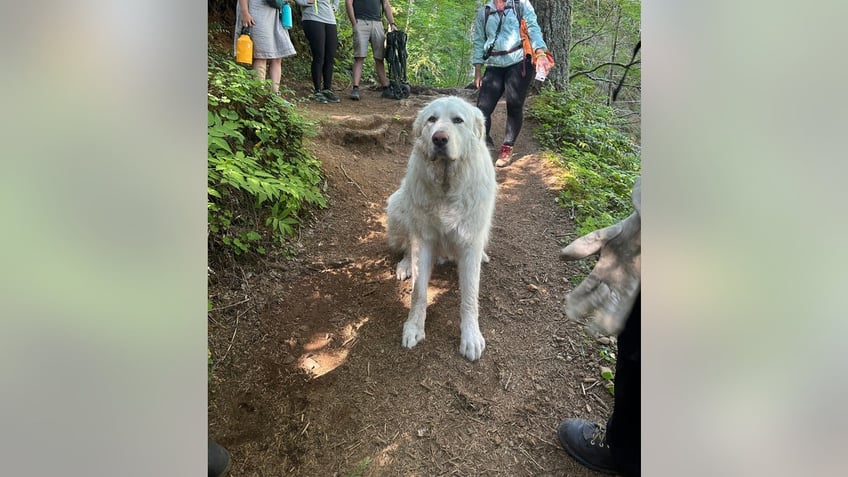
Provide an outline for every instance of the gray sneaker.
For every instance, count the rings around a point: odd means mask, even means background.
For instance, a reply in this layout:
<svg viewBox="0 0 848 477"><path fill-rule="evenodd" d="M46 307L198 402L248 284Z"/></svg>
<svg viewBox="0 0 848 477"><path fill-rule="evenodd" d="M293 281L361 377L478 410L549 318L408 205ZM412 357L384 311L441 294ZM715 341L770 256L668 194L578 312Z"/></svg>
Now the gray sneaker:
<svg viewBox="0 0 848 477"><path fill-rule="evenodd" d="M324 104L328 103L328 100L322 92L315 92L309 97L315 102Z"/></svg>
<svg viewBox="0 0 848 477"><path fill-rule="evenodd" d="M320 92L325 97L328 102L335 103L340 103L341 101L333 92L332 90L326 89Z"/></svg>
<svg viewBox="0 0 848 477"><path fill-rule="evenodd" d="M360 100L360 95L358 86L354 86L352 90L350 95L350 99L355 100Z"/></svg>

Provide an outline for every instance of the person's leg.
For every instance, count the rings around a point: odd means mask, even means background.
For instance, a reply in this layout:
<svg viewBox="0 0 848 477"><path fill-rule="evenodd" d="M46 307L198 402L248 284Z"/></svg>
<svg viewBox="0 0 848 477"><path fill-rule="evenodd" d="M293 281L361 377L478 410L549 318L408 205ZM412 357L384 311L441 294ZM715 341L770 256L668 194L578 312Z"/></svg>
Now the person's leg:
<svg viewBox="0 0 848 477"><path fill-rule="evenodd" d="M337 51L338 39L337 25L324 24L325 42L323 72L323 89L328 90L332 90L332 86L334 71L334 59Z"/></svg>
<svg viewBox="0 0 848 477"><path fill-rule="evenodd" d="M279 91L281 76L281 64L282 58L275 58L270 60L269 75L271 79L272 83L272 88L275 93L278 93Z"/></svg>
<svg viewBox="0 0 848 477"><path fill-rule="evenodd" d="M390 85L386 74L384 58L385 58L385 34L382 26L382 22L373 22L371 32L371 37L370 41L375 64L375 70L381 85L384 88Z"/></svg>
<svg viewBox="0 0 848 477"><path fill-rule="evenodd" d="M615 383L614 410L607 426L607 442L610 446L614 458L621 472L627 475L640 475L640 437L641 425L640 412L641 374L640 370L641 358L640 333L641 313L641 294L636 300L624 328L618 337L618 350L616 366Z"/></svg>
<svg viewBox="0 0 848 477"><path fill-rule="evenodd" d="M351 99L358 100L360 99L359 87L364 60L367 55L370 33L370 27L369 22L362 20L358 20L353 29L353 46L354 62L352 68L352 72L353 88L350 95Z"/></svg>
<svg viewBox="0 0 848 477"><path fill-rule="evenodd" d="M381 58L379 59L375 58L375 70L382 87L385 88L389 86L389 82L387 76L385 68L385 61Z"/></svg>
<svg viewBox="0 0 848 477"><path fill-rule="evenodd" d="M485 136L488 145L493 146L490 134L491 124L491 116L497 104L504 92L504 68L491 67L487 67L482 78L481 86L478 93L477 106L483 113L485 121Z"/></svg>
<svg viewBox="0 0 848 477"><path fill-rule="evenodd" d="M364 62L364 58L360 57L355 57L352 69L353 79L353 86L358 89L360 81L362 70Z"/></svg>
<svg viewBox="0 0 848 477"><path fill-rule="evenodd" d="M640 412L640 341L641 299L640 294L636 300L623 330L618 337L618 352L616 364L614 409L606 427L582 419L572 418L562 421L557 430L559 442L569 455L586 467L603 472L622 474L626 476L640 476L640 433L641 429Z"/></svg>
<svg viewBox="0 0 848 477"><path fill-rule="evenodd" d="M266 80L267 64L267 59L254 58L252 65L252 68L254 72L259 80Z"/></svg>
<svg viewBox="0 0 848 477"><path fill-rule="evenodd" d="M509 67L506 73L505 84L505 93L507 112L507 116L505 132L503 144L513 146L521 129L523 122L523 108L529 87L534 77L534 71L531 60L525 56L525 61Z"/></svg>
<svg viewBox="0 0 848 477"><path fill-rule="evenodd" d="M315 92L321 91L321 78L324 61L325 47L325 39L323 29L323 23L315 21L302 21L302 27L308 42L312 56L311 69L311 76Z"/></svg>

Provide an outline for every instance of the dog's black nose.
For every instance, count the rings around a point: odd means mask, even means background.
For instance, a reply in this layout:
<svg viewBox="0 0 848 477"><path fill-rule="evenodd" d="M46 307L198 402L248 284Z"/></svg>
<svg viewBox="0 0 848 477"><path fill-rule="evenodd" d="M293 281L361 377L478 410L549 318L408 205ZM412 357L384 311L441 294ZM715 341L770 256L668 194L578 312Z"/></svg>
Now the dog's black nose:
<svg viewBox="0 0 848 477"><path fill-rule="evenodd" d="M432 141L434 145L439 147L443 147L447 144L448 140L448 135L442 131L438 131L432 135Z"/></svg>

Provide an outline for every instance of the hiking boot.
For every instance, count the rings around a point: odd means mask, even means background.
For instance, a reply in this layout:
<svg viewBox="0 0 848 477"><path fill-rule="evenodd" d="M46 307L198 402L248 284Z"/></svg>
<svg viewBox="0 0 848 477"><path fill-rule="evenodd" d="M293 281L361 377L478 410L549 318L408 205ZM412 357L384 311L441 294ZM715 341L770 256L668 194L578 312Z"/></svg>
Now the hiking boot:
<svg viewBox="0 0 848 477"><path fill-rule="evenodd" d="M595 471L615 475L617 468L610 448L606 441L606 427L582 419L570 418L561 422L557 430L558 441L567 453L581 464Z"/></svg>
<svg viewBox="0 0 848 477"><path fill-rule="evenodd" d="M359 99L360 101L360 95L359 88L358 86L354 86L352 90L350 95L350 99L358 101Z"/></svg>
<svg viewBox="0 0 848 477"><path fill-rule="evenodd" d="M322 92L315 92L309 97L315 102L324 104L328 103L328 100Z"/></svg>
<svg viewBox="0 0 848 477"><path fill-rule="evenodd" d="M333 91L329 89L326 89L320 92L325 97L328 102L333 103L340 103L341 101L333 92Z"/></svg>
<svg viewBox="0 0 848 477"><path fill-rule="evenodd" d="M392 88L390 87L385 87L381 95L382 98L392 99L396 99Z"/></svg>
<svg viewBox="0 0 848 477"><path fill-rule="evenodd" d="M209 477L223 477L227 475L231 465L231 459L229 454L226 449L210 439L208 441L208 473Z"/></svg>
<svg viewBox="0 0 848 477"><path fill-rule="evenodd" d="M495 164L496 167L504 167L511 163L513 146L507 144L503 144L500 149L500 154Z"/></svg>

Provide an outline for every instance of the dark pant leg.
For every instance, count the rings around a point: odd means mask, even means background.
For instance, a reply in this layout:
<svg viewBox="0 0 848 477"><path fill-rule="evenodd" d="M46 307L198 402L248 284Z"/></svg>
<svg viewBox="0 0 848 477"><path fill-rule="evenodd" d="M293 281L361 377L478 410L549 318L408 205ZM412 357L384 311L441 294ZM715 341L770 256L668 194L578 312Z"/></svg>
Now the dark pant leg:
<svg viewBox="0 0 848 477"><path fill-rule="evenodd" d="M323 24L325 43L323 69L322 68L323 78L323 87L328 90L332 90L332 85L334 70L334 62L338 45L338 38L337 25L333 24Z"/></svg>
<svg viewBox="0 0 848 477"><path fill-rule="evenodd" d="M618 337L618 353L616 365L614 409L607 426L607 442L622 473L627 476L640 476L640 433L641 429L640 410L640 351L641 293L637 298L623 330Z"/></svg>
<svg viewBox="0 0 848 477"><path fill-rule="evenodd" d="M506 127L504 139L504 144L514 145L523 124L523 108L529 87L535 75L535 70L532 64L532 60L529 56L525 56L525 60L508 68L505 81L505 93L507 109L507 114Z"/></svg>
<svg viewBox="0 0 848 477"><path fill-rule="evenodd" d="M485 127L486 137L490 138L491 120L491 115L504 92L504 78L505 68L487 67L483 76L481 86L478 93L477 106L483 113L485 120Z"/></svg>
<svg viewBox="0 0 848 477"><path fill-rule="evenodd" d="M323 24L315 21L303 21L302 26L306 37L309 44L312 56L311 73L313 84L316 91L321 91L321 78L324 61L325 39Z"/></svg>

